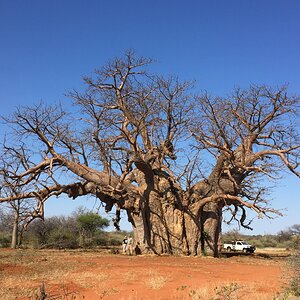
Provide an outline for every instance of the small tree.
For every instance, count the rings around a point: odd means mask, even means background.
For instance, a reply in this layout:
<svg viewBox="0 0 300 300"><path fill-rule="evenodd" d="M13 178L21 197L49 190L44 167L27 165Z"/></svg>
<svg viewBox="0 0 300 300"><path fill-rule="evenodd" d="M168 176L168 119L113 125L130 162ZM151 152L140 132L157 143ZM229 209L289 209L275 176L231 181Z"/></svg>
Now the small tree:
<svg viewBox="0 0 300 300"><path fill-rule="evenodd" d="M109 220L98 215L98 214L90 212L89 212L82 214L77 217L78 226L79 226L81 240L81 244L86 244L84 243L88 240L86 239L92 239L97 231L109 226Z"/></svg>
<svg viewBox="0 0 300 300"><path fill-rule="evenodd" d="M38 197L22 198L19 199L18 196L26 191L26 184L19 180L17 176L13 176L13 180L11 182L11 175L15 174L28 165L28 161L22 161L21 155L25 155L26 151L22 145L17 149L19 150L9 148L5 149L2 156L0 166L1 182L0 197L11 197L16 198L12 201L9 201L7 207L10 216L9 217L11 225L11 248L15 249L21 245L24 232L26 231L29 224L36 218L43 218L44 212L44 206L40 204ZM18 150L20 155L15 156Z"/></svg>

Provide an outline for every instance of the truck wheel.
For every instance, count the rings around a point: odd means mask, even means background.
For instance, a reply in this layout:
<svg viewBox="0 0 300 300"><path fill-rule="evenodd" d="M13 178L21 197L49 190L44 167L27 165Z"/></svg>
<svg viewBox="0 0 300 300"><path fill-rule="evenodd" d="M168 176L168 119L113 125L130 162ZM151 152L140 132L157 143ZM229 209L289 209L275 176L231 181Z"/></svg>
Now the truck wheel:
<svg viewBox="0 0 300 300"><path fill-rule="evenodd" d="M229 247L227 247L227 251L230 252L231 250L231 248Z"/></svg>
<svg viewBox="0 0 300 300"><path fill-rule="evenodd" d="M243 250L244 253L247 253L248 251L245 247Z"/></svg>

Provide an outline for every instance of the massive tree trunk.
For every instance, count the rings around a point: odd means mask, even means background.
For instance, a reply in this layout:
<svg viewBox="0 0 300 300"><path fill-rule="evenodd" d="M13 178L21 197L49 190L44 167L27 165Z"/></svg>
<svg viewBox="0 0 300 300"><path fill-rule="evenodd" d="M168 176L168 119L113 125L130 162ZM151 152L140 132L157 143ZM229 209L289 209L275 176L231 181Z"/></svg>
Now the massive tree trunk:
<svg viewBox="0 0 300 300"><path fill-rule="evenodd" d="M215 246L214 240L219 238L219 232L214 229L220 229L220 221L216 220L218 225L211 228L213 238L211 240L203 239L204 227L208 227L208 222L203 223L212 217L208 216L207 219L202 219L202 210L200 205L194 205L188 199L187 193L181 190L179 186L174 183L171 178L157 177L156 175L152 188L146 184L144 192L138 204L139 209L129 212L129 219L133 225L135 241L139 243L141 250L145 253L167 254L184 255L201 255L204 251L204 247L200 242L209 243L210 248ZM218 205L216 217L218 218L222 215ZM214 256L218 255L218 250L213 248Z"/></svg>
<svg viewBox="0 0 300 300"><path fill-rule="evenodd" d="M222 222L222 204L219 202L213 202L206 204L203 208L201 213L202 219L201 241L201 245L202 253L216 257L218 257L222 246L221 242Z"/></svg>
<svg viewBox="0 0 300 300"><path fill-rule="evenodd" d="M167 203L157 203L157 201L153 201L149 206L149 208L139 214L133 214L132 218L133 220L134 236L136 241L139 242L142 251L147 253L151 252L157 254L163 254L163 253L179 255L200 255L201 253L200 241L201 233L201 225L200 218L192 215L176 208L174 205Z"/></svg>
<svg viewBox="0 0 300 300"><path fill-rule="evenodd" d="M158 198L151 200L148 208L138 213L132 214L132 223L134 230L135 241L139 243L143 252L147 253L185 255L208 255L219 256L221 226L222 214L222 206L218 203L211 203L207 204L198 212L193 212L186 209L179 209L170 201L162 201Z"/></svg>
<svg viewBox="0 0 300 300"><path fill-rule="evenodd" d="M221 246L222 209L226 202L223 198L217 198L222 194L227 194L236 195L236 191L233 183L224 172L224 166L226 163L226 156L220 156L218 162L208 178L195 184L192 188L187 191L183 191L179 185L170 176L166 176L161 172L156 172L156 175L145 172L147 176L140 173L141 180L139 184L144 187L138 207L130 217L134 230L136 241L142 246L142 251L160 254L164 253L190 255L210 255L218 257Z"/></svg>

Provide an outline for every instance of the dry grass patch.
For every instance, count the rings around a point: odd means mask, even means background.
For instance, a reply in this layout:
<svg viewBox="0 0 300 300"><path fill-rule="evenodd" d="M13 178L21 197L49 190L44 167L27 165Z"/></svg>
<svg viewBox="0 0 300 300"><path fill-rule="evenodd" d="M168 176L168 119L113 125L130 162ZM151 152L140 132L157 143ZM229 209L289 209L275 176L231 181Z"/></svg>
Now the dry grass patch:
<svg viewBox="0 0 300 300"><path fill-rule="evenodd" d="M99 288L103 287L105 281L109 279L109 275L107 273L101 272L92 272L86 271L88 272L81 272L79 276L77 273L72 274L68 274L67 277L68 278L73 282L79 285L84 288Z"/></svg>
<svg viewBox="0 0 300 300"><path fill-rule="evenodd" d="M127 273L126 271L123 275L122 273L122 278L124 283L130 283L135 282L137 278L137 274L135 272L129 271Z"/></svg>
<svg viewBox="0 0 300 300"><path fill-rule="evenodd" d="M109 288L107 289L106 289L100 293L99 292L97 293L100 297L101 299L107 296L109 296L119 293L119 291L117 289L113 288Z"/></svg>
<svg viewBox="0 0 300 300"><path fill-rule="evenodd" d="M14 300L20 298L28 298L29 293L33 290L31 288L19 287L18 288L14 287L14 288L7 286L1 286L0 289L0 299L3 300Z"/></svg>
<svg viewBox="0 0 300 300"><path fill-rule="evenodd" d="M182 299L203 300L237 300L248 299L248 297L244 298L237 294L242 287L238 283L233 282L231 283L224 283L219 285L215 287L212 286L196 288L198 287L192 287L188 285L184 285L177 288L177 292L179 292L182 296L177 299Z"/></svg>
<svg viewBox="0 0 300 300"><path fill-rule="evenodd" d="M92 272L87 271L85 272L80 272L80 275L76 272L71 274L66 275L66 277L81 288L87 289L91 289L101 298L113 295L119 293L119 290L115 288L107 287L107 281L110 280L110 275L100 270L98 272L97 269Z"/></svg>
<svg viewBox="0 0 300 300"><path fill-rule="evenodd" d="M68 279L67 276L70 272L73 272L81 267L76 262L69 260L65 260L66 254L57 252L53 256L53 253L40 251L28 250L6 251L5 250L0 252L0 278L1 282L0 293L0 299L6 300L19 298L34 299L40 299L35 297L35 294L38 290L41 283L44 282L63 285Z"/></svg>
<svg viewBox="0 0 300 300"><path fill-rule="evenodd" d="M209 299L209 297L211 293L208 288L201 288L197 289L190 289L188 293L189 298L193 300L199 300L197 299L205 300Z"/></svg>
<svg viewBox="0 0 300 300"><path fill-rule="evenodd" d="M33 300L47 299L52 300L84 300L85 298L84 296L80 294L77 290L69 288L69 287L63 284L62 284L58 286L46 286L43 284L41 284L40 287L35 289L29 294L28 295L26 299ZM55 290L54 292L51 290Z"/></svg>
<svg viewBox="0 0 300 300"><path fill-rule="evenodd" d="M155 289L156 290L160 289L167 283L168 279L166 276L161 275L156 272L152 271L150 271L149 274L150 278L146 281L146 283L151 289Z"/></svg>
<svg viewBox="0 0 300 300"><path fill-rule="evenodd" d="M192 288L189 286L184 286L176 289L177 291L181 291L185 290L188 296L187 300L188 299L197 300L247 300L251 298L251 300L273 300L280 299L273 296L271 296L268 294L257 292L254 287L254 285L250 285L244 286L238 283L234 282L230 282L228 283L222 283L215 287L196 288Z"/></svg>

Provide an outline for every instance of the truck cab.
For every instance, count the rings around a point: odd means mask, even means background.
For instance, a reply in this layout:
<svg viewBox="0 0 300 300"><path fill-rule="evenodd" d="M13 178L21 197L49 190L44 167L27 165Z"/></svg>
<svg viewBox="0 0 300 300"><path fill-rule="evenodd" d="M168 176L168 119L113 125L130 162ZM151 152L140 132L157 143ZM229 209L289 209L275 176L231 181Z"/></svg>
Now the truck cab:
<svg viewBox="0 0 300 300"><path fill-rule="evenodd" d="M247 253L254 253L255 249L256 250L255 246L251 245L245 241L238 240L240 241L233 241L230 243L225 243L222 248L229 252L234 251L241 251Z"/></svg>

